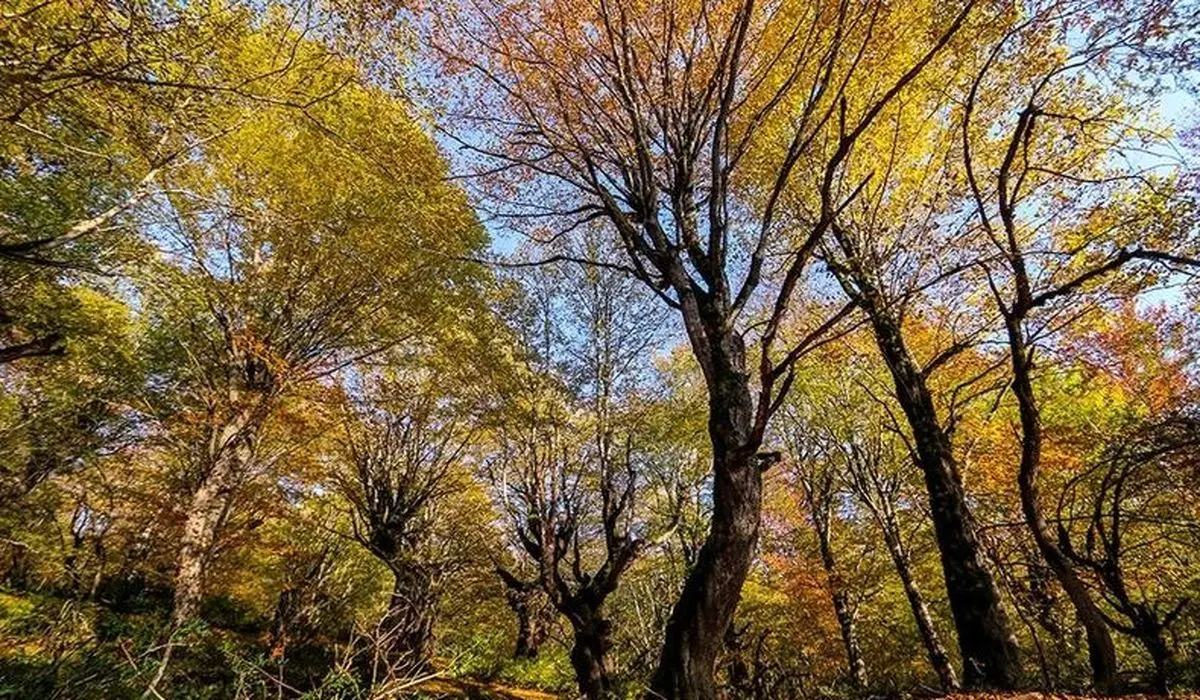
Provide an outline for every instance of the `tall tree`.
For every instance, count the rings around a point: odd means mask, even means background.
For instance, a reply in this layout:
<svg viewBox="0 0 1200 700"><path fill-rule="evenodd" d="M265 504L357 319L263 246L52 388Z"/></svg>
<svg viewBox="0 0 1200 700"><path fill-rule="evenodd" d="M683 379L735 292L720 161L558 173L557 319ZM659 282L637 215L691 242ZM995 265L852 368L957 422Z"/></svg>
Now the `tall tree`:
<svg viewBox="0 0 1200 700"><path fill-rule="evenodd" d="M651 543L653 525L642 501L654 502L650 465L643 459L636 428L639 375L646 371L646 351L660 334L659 315L648 304L648 294L634 281L599 264L572 265L553 276L537 269L529 280L534 313L523 320L530 369L525 395L519 397L498 432L499 451L489 475L512 522L519 547L533 563L543 592L572 627L574 638L570 656L580 691L587 698L609 698L614 691L611 663L612 624L604 604L617 589L624 574ZM579 259L601 263L606 253L600 241L589 237ZM505 571L510 590L521 582ZM551 335L540 333L552 325Z"/></svg>
<svg viewBox="0 0 1200 700"><path fill-rule="evenodd" d="M1081 315L1083 292L1094 292L1106 282L1122 281L1134 291L1147 283L1147 265L1195 265L1178 218L1186 203L1173 193L1170 178L1160 178L1131 163L1132 153L1166 153L1170 147L1163 137L1135 122L1129 110L1146 97L1139 88L1112 81L1106 64L1124 59L1128 70L1145 69L1138 63L1157 52L1179 59L1169 28L1177 17L1170 5L1118 5L1104 10L1053 3L1034 7L1023 23L1001 37L972 78L961 121L963 167L986 246L979 262L1007 338L1012 376L1011 390L1019 410L1021 447L1018 475L1022 512L1038 549L1067 595L1086 634L1094 683L1104 690L1116 682L1116 652L1104 618L1070 559L1065 556L1045 515L1039 485L1043 446L1041 412L1034 386L1034 350ZM1013 58L1049 41L1063 48L1047 65ZM1016 108L990 94L1000 73L1019 90ZM1076 39L1070 34L1080 21L1090 24L1086 37ZM1111 279L1124 268L1124 280Z"/></svg>
<svg viewBox="0 0 1200 700"><path fill-rule="evenodd" d="M430 38L451 69L468 73L478 88L453 108L471 125L464 145L507 172L538 176L535 199L516 204L521 217L605 221L626 259L615 266L644 283L679 314L708 389L714 482L712 527L671 617L659 666L649 692L652 697L714 698L714 665L749 568L759 530L763 470L776 459L760 452L768 422L790 386L793 364L843 316L813 321L806 336L786 341L779 333L819 241L850 193L835 188L852 145L940 52L964 24L974 3L949 12L930 6L899 17L874 4L761 5L745 0L709 4L678 2L647 6L621 1L580 5L552 0L536 3L483 2L430 26L449 33ZM818 162L820 216L797 235L776 220L780 200L799 162ZM919 21L928 40L906 44L905 59L867 68L861 56L887 54L887 37L912 36L912 31L878 31L884 26L903 26ZM778 148L762 154L760 126L767 120L783 125ZM861 79L871 84L851 98L847 87ZM767 263L773 253L785 260L777 270Z"/></svg>
<svg viewBox="0 0 1200 700"><path fill-rule="evenodd" d="M834 551L833 530L841 494L836 473L837 467L826 450L816 445L824 436L813 430L801 420L788 420L788 461L795 474L807 514L817 538L817 549L826 574L830 597L846 654L847 676L851 687L858 691L866 690L869 681L867 664L858 635L858 604L855 594L846 581Z"/></svg>
<svg viewBox="0 0 1200 700"><path fill-rule="evenodd" d="M163 258L139 278L164 353L172 363L170 381L156 385L154 412L166 418L171 447L190 464L191 485L176 586L176 625L196 616L206 562L231 494L246 478L263 473L272 456L260 452L263 430L279 407L300 397L304 389L359 360L432 335L452 308L467 314L478 276L473 267L456 259L485 240L461 193L443 179L444 166L436 149L400 100L364 84L354 65L317 60L326 50L310 41L296 47L298 64L319 63L318 72L294 76L293 90L323 96L302 112L287 104L267 109L258 104L236 105L222 116L232 133L206 144L195 159L165 175L171 195L158 203ZM267 33L226 48L228 64L235 67L274 50L275 39Z"/></svg>

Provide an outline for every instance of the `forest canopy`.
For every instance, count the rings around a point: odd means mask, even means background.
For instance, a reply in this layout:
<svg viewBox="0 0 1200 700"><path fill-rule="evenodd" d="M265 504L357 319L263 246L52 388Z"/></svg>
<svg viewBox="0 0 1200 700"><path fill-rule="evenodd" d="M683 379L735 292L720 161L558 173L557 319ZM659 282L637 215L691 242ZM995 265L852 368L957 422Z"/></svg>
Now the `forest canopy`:
<svg viewBox="0 0 1200 700"><path fill-rule="evenodd" d="M872 697L1030 691L1083 694L1200 693L1200 6L1189 0L451 0L445 3L329 0L6 0L0 4L0 698L635 698L685 700Z"/></svg>

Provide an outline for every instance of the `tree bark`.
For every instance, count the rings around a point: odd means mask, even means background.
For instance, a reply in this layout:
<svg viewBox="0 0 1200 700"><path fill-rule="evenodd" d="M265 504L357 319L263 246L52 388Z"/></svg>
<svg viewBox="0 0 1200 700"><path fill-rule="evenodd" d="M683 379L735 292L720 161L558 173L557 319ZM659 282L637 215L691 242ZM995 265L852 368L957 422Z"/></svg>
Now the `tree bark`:
<svg viewBox="0 0 1200 700"><path fill-rule="evenodd" d="M911 564L908 553L899 537L899 529L894 520L890 518L890 525L885 525L884 538L895 567L900 578L931 666L939 678L942 688L947 691L956 690L959 686L958 679L952 665L947 651L942 643L934 625L928 607L911 571Z"/></svg>
<svg viewBox="0 0 1200 700"><path fill-rule="evenodd" d="M917 460L924 477L949 600L963 663L963 680L966 687L1014 688L1020 680L1019 648L1009 629L997 587L991 574L984 565L949 437L941 426L933 399L923 375L904 344L899 325L869 300L864 306L870 318L877 344L893 378L897 396L913 434Z"/></svg>
<svg viewBox="0 0 1200 700"><path fill-rule="evenodd" d="M584 611L581 615L571 617L574 634L574 639L570 657L581 695L588 700L603 700L612 696L612 686L606 663L606 658L610 645L611 622L603 618Z"/></svg>
<svg viewBox="0 0 1200 700"><path fill-rule="evenodd" d="M175 587L172 626L176 629L198 616L200 603L202 599L207 567L222 516L229 499L238 468L245 454L240 447L219 457L206 477L192 496L181 539L174 582Z"/></svg>
<svg viewBox="0 0 1200 700"><path fill-rule="evenodd" d="M758 537L761 508L762 476L755 455L759 446L752 436L754 412L743 342L737 334L724 332L706 357L701 356L709 391L709 432L713 450L713 512L710 530L669 619L659 664L646 697L686 700L713 700L716 695L714 672L723 637L739 601L742 586L747 576Z"/></svg>
<svg viewBox="0 0 1200 700"><path fill-rule="evenodd" d="M856 632L855 623L855 614L847 587L839 571L830 540L829 503L818 504L816 498L810 498L811 518L818 536L819 553L827 576L831 599L846 653L848 673L847 677L852 687L858 690L866 689L868 678L866 666ZM816 508L824 508L826 512L818 513Z"/></svg>
<svg viewBox="0 0 1200 700"><path fill-rule="evenodd" d="M1163 627L1155 625L1138 630L1138 635L1151 657L1154 667L1153 686L1154 692L1167 697L1170 691L1169 675L1170 665L1173 654L1163 634Z"/></svg>
<svg viewBox="0 0 1200 700"><path fill-rule="evenodd" d="M518 620L518 632L513 657L519 659L536 659L540 652L540 647L546 636L546 623L544 611L532 595L526 597L521 603L513 608Z"/></svg>
<svg viewBox="0 0 1200 700"><path fill-rule="evenodd" d="M547 632L547 616L549 605L538 579L531 581L523 581L499 565L496 570L505 586L505 596L507 604L517 618L517 633L513 655L513 659L533 659L537 657Z"/></svg>
<svg viewBox="0 0 1200 700"><path fill-rule="evenodd" d="M1017 399L1022 433L1022 446L1018 480L1023 515L1039 550L1070 600L1077 618L1087 635L1089 659L1094 685L1102 691L1111 689L1116 680L1117 666L1115 647L1106 623L1073 566L1058 546L1053 532L1041 512L1038 479L1040 468L1042 431L1040 413L1032 383L1029 353L1020 324L1020 316L1010 316L1007 322L1014 375L1012 390Z"/></svg>
<svg viewBox="0 0 1200 700"><path fill-rule="evenodd" d="M392 565L394 580L393 592L380 625L380 632L384 653L392 674L411 674L426 670L432 654L433 630L436 603L430 574L424 567L403 563Z"/></svg>
<svg viewBox="0 0 1200 700"><path fill-rule="evenodd" d="M856 615L851 605L849 593L844 590L834 590L831 596L836 618L838 622L844 647L847 655L848 669L848 678L852 687L859 691L867 688L868 680L866 666L856 632Z"/></svg>

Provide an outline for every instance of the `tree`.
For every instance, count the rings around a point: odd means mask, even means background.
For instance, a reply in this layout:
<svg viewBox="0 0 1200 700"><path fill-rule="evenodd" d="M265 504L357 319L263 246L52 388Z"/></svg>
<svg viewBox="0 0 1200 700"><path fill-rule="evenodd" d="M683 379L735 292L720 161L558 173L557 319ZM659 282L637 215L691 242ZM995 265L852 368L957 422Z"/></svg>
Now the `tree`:
<svg viewBox="0 0 1200 700"><path fill-rule="evenodd" d="M1097 462L1069 482L1058 502L1058 526L1055 545L1073 564L1091 572L1098 581L1102 597L1120 618L1097 611L1111 627L1140 641L1153 662L1152 686L1156 692L1169 693L1174 653L1166 634L1191 602L1189 597L1158 595L1141 578L1131 560L1145 554L1145 550L1176 539L1178 497L1191 498L1178 491L1179 478L1189 479L1194 474L1197 440L1195 418L1185 413L1135 428L1107 448ZM1159 525L1149 532L1143 527L1149 522ZM1082 543L1074 534L1082 529Z"/></svg>
<svg viewBox="0 0 1200 700"><path fill-rule="evenodd" d="M170 7L150 2L18 2L7 8L0 43L7 58L0 73L0 132L6 145L0 156L6 175L0 183L0 279L7 295L0 313L0 328L11 342L0 350L0 363L63 352L66 326L27 308L30 295L52 288L64 291L75 283L94 284L94 276L124 272L125 265L150 255L135 221L155 197L161 196L166 173L207 143L226 137L236 125L221 118L231 106L311 103L321 96L301 93L296 75L319 72L335 55L310 52L297 63L303 32L320 30L320 13L287 18L267 12L259 17L241 2ZM230 48L249 41L274 42L273 52L263 51L259 65L230 70Z"/></svg>
<svg viewBox="0 0 1200 700"><path fill-rule="evenodd" d="M530 278L533 308L517 332L525 338L529 372L525 388L503 419L497 434L498 451L488 475L512 523L517 545L533 563L539 584L553 606L571 624L574 640L570 655L580 692L588 698L609 698L614 691L609 656L613 625L603 607L631 565L651 545L649 513L639 511L638 500L653 500L653 466L635 446L639 373L644 370L645 351L657 335L656 314L647 307L647 296L634 281L594 264L563 269L555 278L538 271ZM595 261L603 260L604 250L592 239L582 253ZM501 575L511 590L522 583L503 568Z"/></svg>
<svg viewBox="0 0 1200 700"><path fill-rule="evenodd" d="M338 478L343 494L352 507L351 518L354 537L389 568L395 584L379 627L377 643L382 649L388 677L408 678L426 670L432 653L434 621L438 600L449 576L455 572L455 557L442 557L436 542L438 518L445 517L443 501L462 486L461 462L473 436L453 417L444 416L440 408L443 398L429 388L388 388L387 399L372 401L372 407L356 409L357 415L349 420L342 443L346 475Z"/></svg>
<svg viewBox="0 0 1200 700"><path fill-rule="evenodd" d="M476 289L474 268L455 257L482 244L485 238L459 191L442 179L444 167L436 149L400 100L358 82L355 66L320 62L321 71L301 78L303 88L327 97L302 112L286 104L272 109L246 104L224 115L234 132L208 144L200 157L171 172L168 198L160 202L164 257L139 276L169 369L168 391L155 393L152 411L167 425L168 446L188 464L192 475L176 587L176 626L194 617L202 588L205 563L231 495L245 480L264 473L289 445L276 445L264 452L263 431L281 406L303 398L303 391L351 364L400 345L429 339L453 308L466 314ZM272 36L230 47L227 59L234 67L275 46ZM316 44L299 45L301 64L324 52ZM386 124L386 138L367 137Z"/></svg>
<svg viewBox="0 0 1200 700"><path fill-rule="evenodd" d="M549 605L539 577L525 579L502 565L496 565L496 571L505 586L505 600L517 619L518 625L513 659L537 659L542 644L545 640L551 623Z"/></svg>
<svg viewBox="0 0 1200 700"><path fill-rule="evenodd" d="M451 68L473 75L479 88L459 106L477 136L466 146L492 162L485 168L535 177L538 201L515 207L521 217L604 220L627 257L616 267L642 281L679 314L708 389L714 479L712 528L672 616L651 693L662 697L713 698L713 667L747 573L758 534L763 470L774 458L758 454L770 418L789 388L793 364L844 315L812 323L809 335L784 344L778 334L818 243L845 202L834 188L853 144L961 29L974 4L953 12L917 12L900 18L875 8L828 4L794 7L728 1L717 7L684 2L648 7L622 2L604 2L589 6L551 1L514 8L503 2L483 3L434 26L449 33L432 41ZM872 66L883 82L850 98L847 86L865 70L858 58L880 38L912 32L875 32L876 23L923 21L931 39L888 69ZM817 161L821 215L794 237L775 218L798 163ZM782 147L762 153L759 126L769 119L783 128ZM769 286L768 255L777 253L787 260ZM746 330L758 345L757 358L748 356Z"/></svg>
<svg viewBox="0 0 1200 700"><path fill-rule="evenodd" d="M1087 636L1093 680L1101 690L1116 683L1116 653L1107 624L1069 558L1059 549L1053 528L1045 518L1038 480L1042 457L1041 415L1033 381L1035 347L1080 316L1081 293L1121 269L1148 264L1190 264L1173 232L1184 230L1175 219L1187 205L1172 194L1170 183L1128 163L1129 154L1168 148L1160 135L1132 123L1128 112L1139 95L1130 87L1110 83L1106 64L1123 56L1134 62L1150 50L1171 52L1157 37L1173 20L1173 10L1167 6L1127 7L1120 5L1102 13L1087 5L1078 8L1056 4L1034 6L1028 18L998 41L971 81L961 125L963 166L984 238L990 244L978 261L1006 333L1012 373L1011 389L1020 413L1021 452L1018 473L1022 511L1036 545L1066 593ZM1009 66L1014 56L1049 41L1062 46L1062 53L1044 66L1017 60L1019 72ZM1010 98L1000 104L982 94L994 89L998 72L1009 85L1017 74L1019 113L1011 114ZM1074 40L1070 35L1077 21L1091 25L1085 38ZM1006 135L994 140L992 128Z"/></svg>
<svg viewBox="0 0 1200 700"><path fill-rule="evenodd" d="M829 445L822 444L827 437L794 411L787 415L785 440L788 445L788 462L798 486L807 514L817 538L817 548L828 582L829 594L837 620L846 654L848 677L851 687L859 691L866 690L869 681L867 665L857 633L858 601L854 591L850 589L839 567L832 542L834 514L841 498L840 483L836 471L838 467L831 458Z"/></svg>
<svg viewBox="0 0 1200 700"><path fill-rule="evenodd" d="M856 336L837 347L827 348L821 355L828 363L841 369L827 374L823 381L805 381L801 396L793 400L792 413L801 412L811 427L813 458L824 461L823 471L860 504L878 529L903 588L904 597L912 614L929 663L945 690L958 688L958 680L918 580L900 511L915 500L909 492L913 472L919 470L900 425L896 424L895 408L872 394L869 387L878 382L854 357ZM835 484L823 485L824 490L835 490ZM844 501L838 498L839 508L845 509Z"/></svg>

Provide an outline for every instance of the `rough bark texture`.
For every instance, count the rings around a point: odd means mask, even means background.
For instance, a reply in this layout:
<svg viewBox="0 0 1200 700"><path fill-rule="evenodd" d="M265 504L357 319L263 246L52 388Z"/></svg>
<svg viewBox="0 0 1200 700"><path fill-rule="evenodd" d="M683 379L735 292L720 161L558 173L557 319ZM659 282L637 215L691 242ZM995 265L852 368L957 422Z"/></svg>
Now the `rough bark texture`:
<svg viewBox="0 0 1200 700"><path fill-rule="evenodd" d="M1101 690L1111 689L1116 680L1117 666L1115 647L1107 625L1071 562L1056 544L1054 533L1042 514L1038 481L1041 458L1042 431L1039 411L1032 383L1029 356L1019 318L1010 316L1008 324L1010 347L1014 372L1012 390L1017 399L1021 424L1022 446L1018 480L1023 515L1039 550L1064 590L1074 609L1077 620L1086 631L1090 664L1094 685Z"/></svg>
<svg viewBox="0 0 1200 700"><path fill-rule="evenodd" d="M432 653L434 616L436 600L430 572L423 567L406 563L397 563L392 566L394 581L392 596L379 626L379 640L388 663L393 674L410 674L427 669Z"/></svg>
<svg viewBox="0 0 1200 700"><path fill-rule="evenodd" d="M714 670L724 634L736 609L757 541L761 508L762 477L755 455L758 446L752 436L754 412L742 340L734 334L727 334L715 350L708 374L709 394L709 433L713 448L713 509L711 529L669 619L662 654L647 697L710 700L716 697Z"/></svg>
<svg viewBox="0 0 1200 700"><path fill-rule="evenodd" d="M572 617L571 621L574 633L574 641L570 655L571 662L581 694L588 700L602 700L612 696L612 686L605 660L610 647L611 623L599 616L584 611L580 617Z"/></svg>
<svg viewBox="0 0 1200 700"><path fill-rule="evenodd" d="M878 283L875 275L860 265L857 245L846 231L834 225L834 237L846 257L846 263L833 266L840 285L868 316L875 341L892 377L897 398L912 433L914 456L923 474L951 610L963 664L963 683L968 687L1013 689L1020 680L1019 650L1008 626L997 585L983 561L949 436L940 421L925 373L910 353L903 336L900 320Z"/></svg>
<svg viewBox="0 0 1200 700"><path fill-rule="evenodd" d="M877 343L893 378L897 396L913 434L918 463L923 473L951 609L963 662L963 680L966 687L1014 688L1020 680L1020 665L1017 645L1010 632L997 587L982 558L949 438L939 421L933 399L923 375L904 344L898 324L867 305Z"/></svg>

